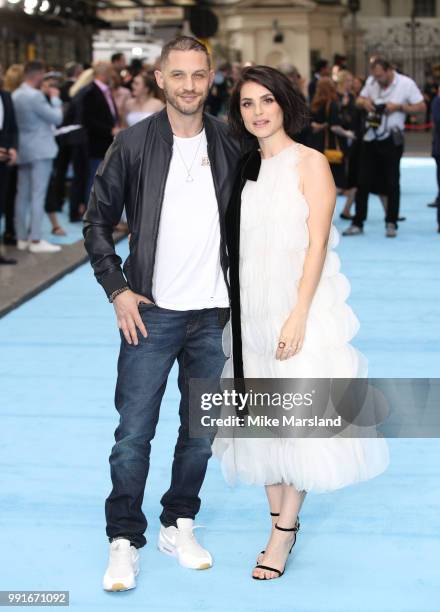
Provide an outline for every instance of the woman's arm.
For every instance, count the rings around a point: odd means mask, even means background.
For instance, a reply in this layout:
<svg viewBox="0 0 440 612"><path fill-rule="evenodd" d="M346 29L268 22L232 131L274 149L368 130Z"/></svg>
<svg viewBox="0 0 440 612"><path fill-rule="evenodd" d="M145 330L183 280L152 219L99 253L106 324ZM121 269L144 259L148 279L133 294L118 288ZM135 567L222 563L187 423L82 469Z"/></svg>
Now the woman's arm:
<svg viewBox="0 0 440 612"><path fill-rule="evenodd" d="M349 138L353 139L355 137L354 133L350 130L346 130L341 124L342 122L340 112L340 108L336 102L332 102L330 106L329 121L330 130L337 135L341 136L345 138Z"/></svg>
<svg viewBox="0 0 440 612"><path fill-rule="evenodd" d="M309 233L309 242L304 263L303 274L299 282L297 303L281 330L279 340L286 345L277 348L276 359L283 360L293 356L301 350L303 344L308 313L320 279L326 256L331 225L336 199L336 189L330 168L325 156L316 151L308 151L299 167L304 195L309 207L309 217L307 222Z"/></svg>
<svg viewBox="0 0 440 612"><path fill-rule="evenodd" d="M303 192L309 208L309 217L307 223L309 231L309 246L307 250L304 264L303 275L299 284L297 305L294 309L307 314L320 279L326 254L331 225L336 199L336 190L329 164L325 156L313 150L302 163L301 173L303 177Z"/></svg>

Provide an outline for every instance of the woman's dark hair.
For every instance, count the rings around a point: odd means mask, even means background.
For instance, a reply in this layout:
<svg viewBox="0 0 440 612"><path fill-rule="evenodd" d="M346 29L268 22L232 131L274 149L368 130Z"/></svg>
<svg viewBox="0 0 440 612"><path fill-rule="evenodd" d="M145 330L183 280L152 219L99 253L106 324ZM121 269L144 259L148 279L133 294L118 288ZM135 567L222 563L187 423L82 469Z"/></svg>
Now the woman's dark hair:
<svg viewBox="0 0 440 612"><path fill-rule="evenodd" d="M144 86L149 92L153 97L157 97L157 86L154 78L152 78L150 74L148 72L144 71L136 75L141 78Z"/></svg>
<svg viewBox="0 0 440 612"><path fill-rule="evenodd" d="M250 133L246 129L240 111L240 105L241 89L246 82L256 82L270 91L281 108L283 115L283 126L286 133L292 138L307 125L308 113L305 99L299 91L295 89L288 77L281 72L269 66L262 65L245 68L235 86L230 99L229 116L229 121L233 134L243 143L249 140Z"/></svg>

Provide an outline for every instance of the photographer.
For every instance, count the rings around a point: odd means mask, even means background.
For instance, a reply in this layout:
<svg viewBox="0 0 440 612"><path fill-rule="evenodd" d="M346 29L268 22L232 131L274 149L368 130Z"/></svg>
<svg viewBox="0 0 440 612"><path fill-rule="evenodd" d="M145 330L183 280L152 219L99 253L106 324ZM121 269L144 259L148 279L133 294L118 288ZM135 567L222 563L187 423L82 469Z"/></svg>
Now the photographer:
<svg viewBox="0 0 440 612"><path fill-rule="evenodd" d="M422 94L413 80L396 72L387 60L377 57L371 64L371 75L361 92L356 102L357 106L367 112L366 129L362 144L360 159L359 183L356 198L356 212L351 226L343 232L344 237L363 234L363 224L366 219L369 193L375 190L375 186L382 175L382 181L384 185L388 203L385 221L387 237L395 237L397 233L397 224L400 200L400 159L403 153L404 145L403 135L406 115L411 113L422 112L426 109Z"/></svg>

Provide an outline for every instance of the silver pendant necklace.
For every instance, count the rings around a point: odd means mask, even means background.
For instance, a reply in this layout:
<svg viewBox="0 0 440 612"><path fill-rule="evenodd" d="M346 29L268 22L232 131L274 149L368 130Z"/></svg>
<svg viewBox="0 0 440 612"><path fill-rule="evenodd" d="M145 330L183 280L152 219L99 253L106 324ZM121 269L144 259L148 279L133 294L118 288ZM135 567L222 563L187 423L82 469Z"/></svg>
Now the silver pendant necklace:
<svg viewBox="0 0 440 612"><path fill-rule="evenodd" d="M176 138L174 142L176 149L185 168L187 175L185 181L189 183L194 181L194 177L191 175L191 171L197 156L201 143L203 136L203 127L201 133L194 157L190 166L188 167L178 145Z"/></svg>

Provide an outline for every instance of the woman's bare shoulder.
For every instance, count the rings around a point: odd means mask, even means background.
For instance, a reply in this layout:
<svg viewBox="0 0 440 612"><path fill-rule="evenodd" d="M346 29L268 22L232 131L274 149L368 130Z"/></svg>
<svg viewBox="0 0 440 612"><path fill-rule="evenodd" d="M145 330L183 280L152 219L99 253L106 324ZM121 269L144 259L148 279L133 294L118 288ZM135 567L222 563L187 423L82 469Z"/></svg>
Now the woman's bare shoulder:
<svg viewBox="0 0 440 612"><path fill-rule="evenodd" d="M325 156L320 152L310 147L303 145L299 145L299 151L298 172L300 179L300 190L304 193L306 185L314 184L318 175L322 177L329 175L330 171L328 162Z"/></svg>
<svg viewBox="0 0 440 612"><path fill-rule="evenodd" d="M328 163L326 157L319 151L310 147L300 144L299 147L299 162L304 170L308 170L312 171L323 164L327 165Z"/></svg>

